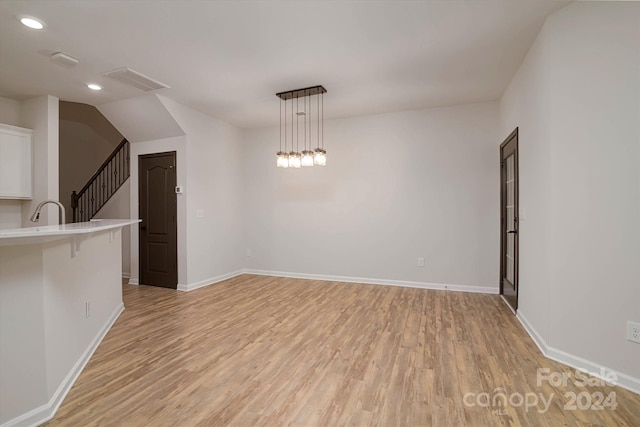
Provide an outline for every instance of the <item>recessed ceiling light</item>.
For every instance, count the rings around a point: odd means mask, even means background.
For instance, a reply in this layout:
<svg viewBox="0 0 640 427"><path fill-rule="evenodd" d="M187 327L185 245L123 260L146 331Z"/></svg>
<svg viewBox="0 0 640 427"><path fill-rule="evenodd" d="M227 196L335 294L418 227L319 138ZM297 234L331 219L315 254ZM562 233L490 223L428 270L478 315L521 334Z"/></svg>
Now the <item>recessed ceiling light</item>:
<svg viewBox="0 0 640 427"><path fill-rule="evenodd" d="M90 83L86 85L88 86L87 87L92 90L98 91L102 89L103 88L99 85L94 83Z"/></svg>
<svg viewBox="0 0 640 427"><path fill-rule="evenodd" d="M39 30L44 28L44 22L36 18L31 16L21 15L22 16L18 16L18 18L22 24L30 28L34 29Z"/></svg>

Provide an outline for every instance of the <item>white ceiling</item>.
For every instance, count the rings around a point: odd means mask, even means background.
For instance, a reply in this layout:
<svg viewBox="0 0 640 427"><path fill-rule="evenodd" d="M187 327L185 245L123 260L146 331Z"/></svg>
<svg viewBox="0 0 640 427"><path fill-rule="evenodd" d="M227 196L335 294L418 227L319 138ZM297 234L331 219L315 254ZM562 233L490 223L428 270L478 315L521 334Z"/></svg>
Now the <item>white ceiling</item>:
<svg viewBox="0 0 640 427"><path fill-rule="evenodd" d="M546 0L420 1L297 1L63 0L0 0L0 96L20 100L48 93L64 100L97 105L141 95L145 93L99 74L126 66L171 86L157 92L243 128L278 124L279 110L277 92L321 84L325 86L325 118L333 118L499 99L547 16L568 3ZM48 55L59 50L79 59L79 64L71 68L50 62ZM35 31L21 25L15 15L33 15L47 23L43 30ZM97 82L105 88L99 93L86 89L87 82Z"/></svg>

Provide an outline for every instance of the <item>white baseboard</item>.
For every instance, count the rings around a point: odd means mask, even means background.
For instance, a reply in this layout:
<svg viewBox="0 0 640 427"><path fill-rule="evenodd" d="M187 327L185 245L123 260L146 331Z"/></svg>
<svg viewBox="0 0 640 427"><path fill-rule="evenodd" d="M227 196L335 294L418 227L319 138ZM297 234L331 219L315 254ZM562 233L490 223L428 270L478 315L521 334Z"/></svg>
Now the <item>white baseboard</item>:
<svg viewBox="0 0 640 427"><path fill-rule="evenodd" d="M466 292L492 294L498 294L500 289L496 286L484 286L462 285L443 284L395 280L364 278L348 276L337 276L286 272L265 270L245 269L241 269L236 271L213 277L189 284L177 284L177 290L186 292L217 283L244 274L305 279L352 283L358 283L379 285L407 287L436 290L444 290ZM138 285L139 283L137 279L130 279L128 284Z"/></svg>
<svg viewBox="0 0 640 427"><path fill-rule="evenodd" d="M550 346L546 342L538 332L519 310L516 317L523 326L543 355L547 358L569 366L576 369L587 372L594 377L606 380L609 378L603 378L603 371L609 374L615 374L617 379L615 384L640 395L640 379L631 376L621 372L603 366L593 362Z"/></svg>
<svg viewBox="0 0 640 427"><path fill-rule="evenodd" d="M206 286L211 285L230 278L243 274L243 270L238 270L238 271L214 277L210 278L191 284L186 284L178 283L176 289L179 291L190 291ZM140 285L139 279L129 278L128 283L130 285Z"/></svg>
<svg viewBox="0 0 640 427"><path fill-rule="evenodd" d="M52 419L61 404L99 345L119 316L124 310L124 304L122 302L114 311L66 376L47 404L43 405L17 417L4 423L0 427L26 427L37 426Z"/></svg>
<svg viewBox="0 0 640 427"><path fill-rule="evenodd" d="M520 309L516 314L516 317L520 322L532 339L538 348L545 357L547 357L547 345L543 338L531 324L527 319Z"/></svg>
<svg viewBox="0 0 640 427"><path fill-rule="evenodd" d="M363 278L347 276L339 276L297 273L263 270L245 269L242 271L247 274L282 277L330 281L338 282L357 283L393 286L408 287L424 289L457 291L477 293L498 294L500 289L496 286L483 286L461 285L442 284L422 282L380 279Z"/></svg>
<svg viewBox="0 0 640 427"><path fill-rule="evenodd" d="M130 279L131 276L130 272L122 272L122 278L125 279Z"/></svg>
<svg viewBox="0 0 640 427"><path fill-rule="evenodd" d="M177 290L182 291L191 291L203 287L215 284L216 283L244 274L244 270L238 270L233 272L217 276L186 285L182 284L178 284Z"/></svg>

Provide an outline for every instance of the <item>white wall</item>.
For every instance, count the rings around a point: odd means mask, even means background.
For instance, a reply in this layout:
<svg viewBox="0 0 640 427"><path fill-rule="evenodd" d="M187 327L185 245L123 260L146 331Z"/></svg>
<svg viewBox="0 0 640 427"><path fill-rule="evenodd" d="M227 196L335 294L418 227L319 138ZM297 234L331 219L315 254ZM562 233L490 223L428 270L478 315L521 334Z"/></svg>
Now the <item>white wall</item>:
<svg viewBox="0 0 640 427"><path fill-rule="evenodd" d="M0 200L0 229L5 229L20 228L22 223L22 201L18 200ZM20 126L20 103L11 99L0 97L0 123L16 126Z"/></svg>
<svg viewBox="0 0 640 427"><path fill-rule="evenodd" d="M20 200L0 200L0 229L9 229L22 227L22 214L23 204L29 205L29 202L25 202ZM21 114L21 106L20 102L8 98L0 97L0 123L16 126L22 126L22 122L20 118Z"/></svg>
<svg viewBox="0 0 640 427"><path fill-rule="evenodd" d="M75 257L71 257L72 240L51 242L42 245L43 258L42 269L44 273L43 281L44 319L48 397L52 398L61 385L71 387L66 377L77 369L74 365L83 359L83 355L96 339L113 320L114 313L118 313L123 303L120 271L121 231L117 230L111 239L110 232L103 232L95 234L81 243ZM89 318L86 315L86 301L90 304Z"/></svg>
<svg viewBox="0 0 640 427"><path fill-rule="evenodd" d="M518 312L526 314L528 320L536 325L537 330L547 336L549 331L549 320L548 311L539 307L548 307L551 261L549 227L551 220L551 179L549 173L551 166L551 143L549 135L549 63L547 26L545 25L530 49L518 72L507 89L500 103L500 143L518 126L519 131L519 201L520 207L519 240L519 287Z"/></svg>
<svg viewBox="0 0 640 427"><path fill-rule="evenodd" d="M552 190L552 204L554 211L551 233L555 255L552 265L554 291L550 303L550 345L621 371L637 378L640 393L640 345L625 341L627 320L640 321L640 200L637 196L640 173L640 22L640 5L636 3L615 3L598 2L571 6L548 19L551 30L551 105L552 167L554 179ZM573 313L568 319L565 312Z"/></svg>
<svg viewBox="0 0 640 427"><path fill-rule="evenodd" d="M504 137L514 126L520 126L521 195L527 218L521 222L520 315L548 354L560 360L589 369L600 366L615 370L620 374L619 383L640 392L640 345L625 341L626 320L640 321L640 172L640 25L640 7L637 3L581 2L567 7L551 16L501 102L501 131Z"/></svg>
<svg viewBox="0 0 640 427"><path fill-rule="evenodd" d="M39 202L49 199L59 200L59 187L58 183L59 169L59 103L56 97L46 95L21 102L21 126L33 130L33 200L22 203L22 226L25 227L41 225L58 224L59 218L59 208L52 204L47 205L41 212L40 221L33 224L29 219Z"/></svg>
<svg viewBox="0 0 640 427"><path fill-rule="evenodd" d="M185 190L187 205L186 209L188 258L187 262L188 280L181 289L191 289L214 282L238 273L243 267L242 230L243 223L242 206L243 181L241 132L233 126L161 96L159 98L187 136L187 184Z"/></svg>
<svg viewBox="0 0 640 427"><path fill-rule="evenodd" d="M125 182L111 198L94 216L95 219L126 219L130 218L131 212L130 205L131 207L130 198L131 197L130 188L131 178ZM124 227L122 230L122 277L126 278L130 278L131 274L131 228L138 228L135 225L131 227Z"/></svg>
<svg viewBox="0 0 640 427"><path fill-rule="evenodd" d="M214 282L237 273L243 269L241 196L243 187L242 161L242 136L239 130L221 121L158 95L146 96L102 105L97 107L131 143L130 213L132 218L138 218L138 155L176 150L177 156L177 184L184 188L184 193L178 195L178 289L188 290ZM138 229L133 227L131 237L131 283L139 283L139 251Z"/></svg>
<svg viewBox="0 0 640 427"><path fill-rule="evenodd" d="M53 415L95 349L123 308L120 269L120 251L121 241L119 229L94 233L88 238L81 238L79 246L70 238L51 241L0 247L0 382L0 425L39 425ZM91 306L87 317L86 301Z"/></svg>
<svg viewBox="0 0 640 427"><path fill-rule="evenodd" d="M34 251L31 245L11 247L0 247L0 323L0 341L2 348L0 355L0 424L40 406L48 401L45 355L43 280L42 268L33 268L43 264L43 251Z"/></svg>
<svg viewBox="0 0 640 427"><path fill-rule="evenodd" d="M51 96L43 96L19 102L0 97L0 122L17 126L33 129L33 201L22 201L4 200L0 201L0 228L14 228L36 226L28 220L38 202L48 199L58 199L58 98ZM38 225L58 224L58 207L50 205L43 210Z"/></svg>
<svg viewBox="0 0 640 427"><path fill-rule="evenodd" d="M152 94L146 94L141 96L108 103L100 105L97 108L130 143L158 140L184 135L184 132L160 101L158 95Z"/></svg>
<svg viewBox="0 0 640 427"><path fill-rule="evenodd" d="M22 201L18 200L0 200L0 229L7 229L22 228Z"/></svg>
<svg viewBox="0 0 640 427"><path fill-rule="evenodd" d="M434 284L452 285L464 289L497 292L499 261L499 214L498 109L497 102L394 113L326 121L324 125L328 162L326 167L279 169L275 167L275 154L278 149L279 127L251 130L245 132L245 210L246 246L252 252L245 265L252 270L406 282L427 286ZM425 257L425 268L416 267L418 257Z"/></svg>
<svg viewBox="0 0 640 427"><path fill-rule="evenodd" d="M7 124L15 126L21 126L20 115L20 102L13 100L8 98L0 97L0 123Z"/></svg>

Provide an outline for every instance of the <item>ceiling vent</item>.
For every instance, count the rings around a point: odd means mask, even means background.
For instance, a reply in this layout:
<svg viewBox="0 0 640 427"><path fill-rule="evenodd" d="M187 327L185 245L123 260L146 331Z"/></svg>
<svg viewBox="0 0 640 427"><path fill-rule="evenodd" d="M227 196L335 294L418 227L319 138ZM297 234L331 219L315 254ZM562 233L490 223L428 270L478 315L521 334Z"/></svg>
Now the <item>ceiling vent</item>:
<svg viewBox="0 0 640 427"><path fill-rule="evenodd" d="M78 64L79 60L73 57L62 52L56 52L50 56L51 61L55 63L67 66L74 66Z"/></svg>
<svg viewBox="0 0 640 427"><path fill-rule="evenodd" d="M165 84L152 79L140 73L128 68L122 68L103 73L102 75L111 78L120 82L137 88L147 92L164 88L169 88L169 86Z"/></svg>

